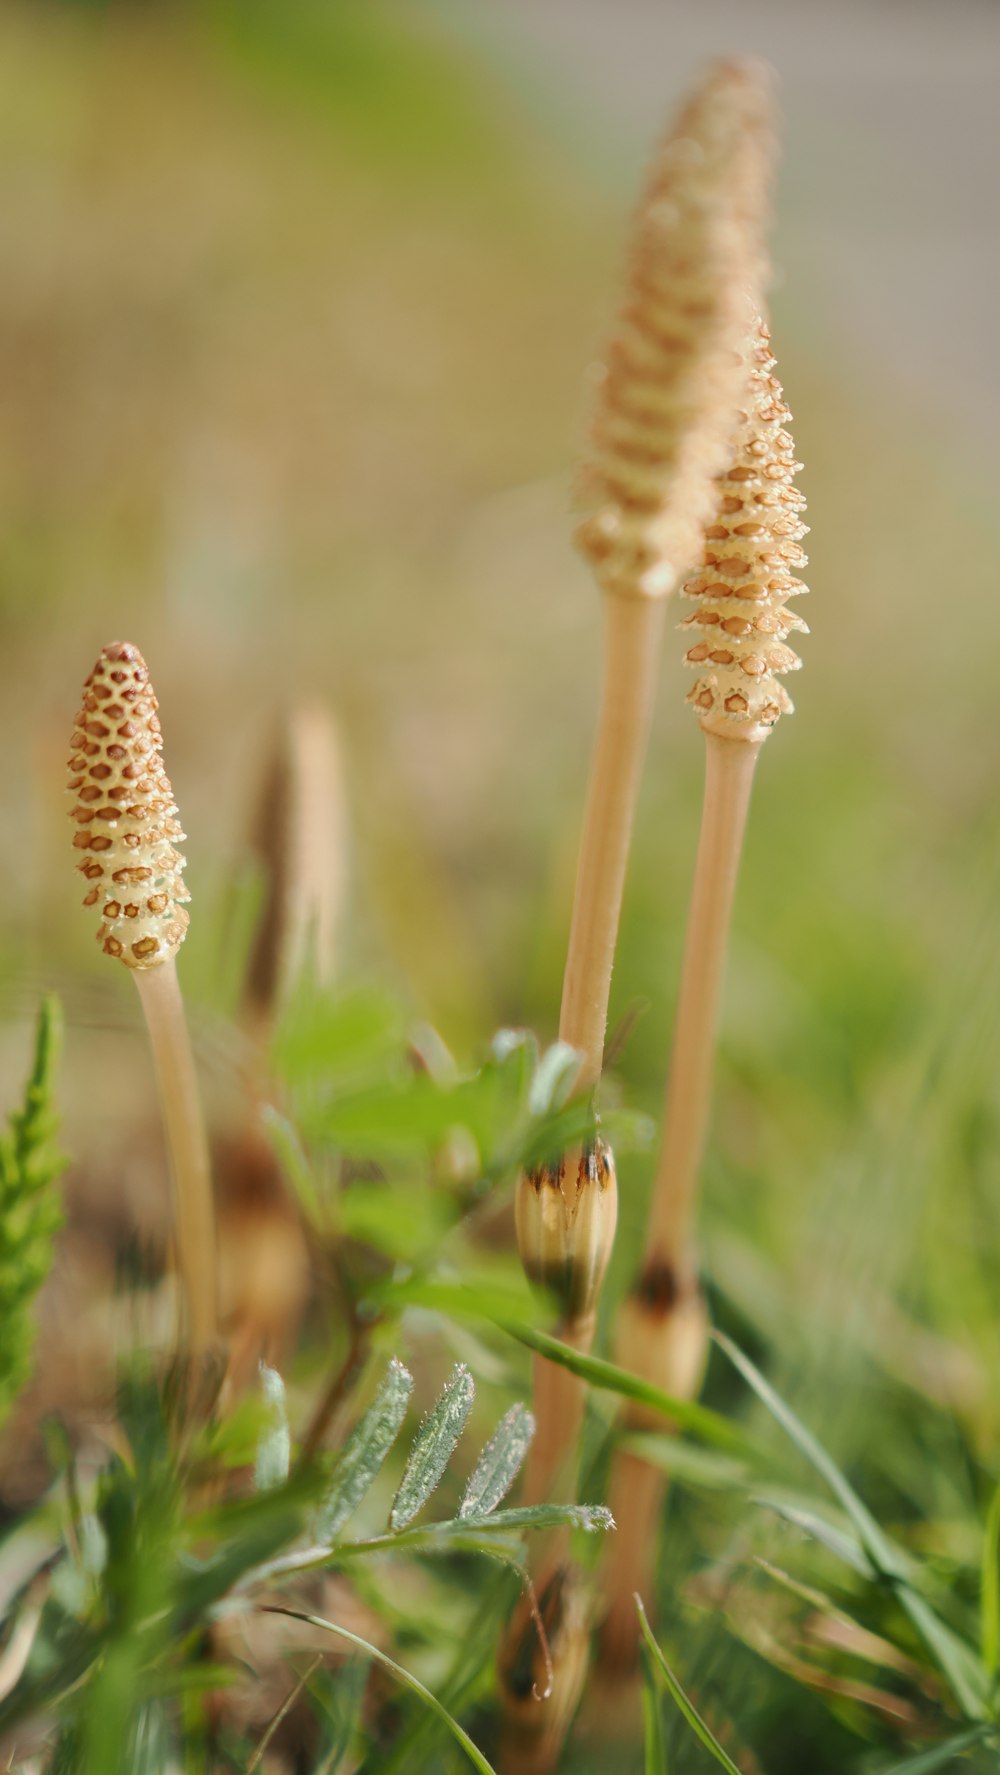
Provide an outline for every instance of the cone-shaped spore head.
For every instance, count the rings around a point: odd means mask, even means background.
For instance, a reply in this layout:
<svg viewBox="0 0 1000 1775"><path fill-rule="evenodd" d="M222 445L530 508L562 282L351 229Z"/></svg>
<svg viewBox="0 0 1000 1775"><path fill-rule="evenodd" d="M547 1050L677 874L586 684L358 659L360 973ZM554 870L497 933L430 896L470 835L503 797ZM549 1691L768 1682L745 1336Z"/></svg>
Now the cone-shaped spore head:
<svg viewBox="0 0 1000 1775"><path fill-rule="evenodd" d="M87 681L71 742L68 788L79 870L88 885L83 904L101 911L97 939L105 952L134 969L154 968L176 952L189 924L184 904L190 898L183 884L184 859L174 842L183 839L172 788L164 768L158 706L141 652L129 642L112 642L103 649Z"/></svg>

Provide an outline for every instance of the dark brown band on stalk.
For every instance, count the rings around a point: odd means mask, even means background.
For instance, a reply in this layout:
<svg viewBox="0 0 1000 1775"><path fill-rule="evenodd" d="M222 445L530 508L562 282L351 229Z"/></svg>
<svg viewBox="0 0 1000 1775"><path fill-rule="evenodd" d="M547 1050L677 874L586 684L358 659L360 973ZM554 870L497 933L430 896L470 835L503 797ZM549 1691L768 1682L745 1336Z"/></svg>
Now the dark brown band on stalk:
<svg viewBox="0 0 1000 1775"><path fill-rule="evenodd" d="M681 1274L668 1259L655 1256L648 1259L632 1290L633 1297L652 1315L665 1318L687 1297L698 1291L697 1277L692 1274Z"/></svg>

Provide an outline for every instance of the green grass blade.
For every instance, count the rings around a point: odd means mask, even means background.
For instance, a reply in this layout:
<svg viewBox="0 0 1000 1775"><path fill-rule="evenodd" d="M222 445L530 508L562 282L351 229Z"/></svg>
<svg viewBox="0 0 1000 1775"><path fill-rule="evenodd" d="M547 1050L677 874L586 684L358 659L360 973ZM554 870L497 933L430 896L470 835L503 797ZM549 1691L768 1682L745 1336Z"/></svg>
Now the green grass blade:
<svg viewBox="0 0 1000 1775"><path fill-rule="evenodd" d="M417 1678L374 1645L343 1627L320 1617L286 1608L268 1605L265 1612L283 1615L329 1632L350 1644L381 1665L403 1686L419 1697L423 1702L447 1727L480 1775L496 1775L496 1771L478 1749L469 1736L438 1699Z"/></svg>
<svg viewBox="0 0 1000 1775"><path fill-rule="evenodd" d="M437 1486L464 1428L474 1399L475 1389L471 1374L465 1364L458 1364L451 1373L435 1405L424 1420L417 1434L390 1513L390 1526L395 1530L406 1527L421 1510Z"/></svg>
<svg viewBox="0 0 1000 1775"><path fill-rule="evenodd" d="M832 1458L815 1437L771 1386L749 1358L721 1332L713 1332L714 1341L727 1356L800 1452L825 1481L839 1501L856 1528L862 1545L878 1575L894 1578L903 1576L898 1556L879 1526Z"/></svg>
<svg viewBox="0 0 1000 1775"><path fill-rule="evenodd" d="M522 1465L535 1432L535 1419L522 1403L517 1403L507 1413L486 1445L468 1482L458 1512L459 1519L471 1516L483 1517L493 1511L509 1490Z"/></svg>
<svg viewBox="0 0 1000 1775"><path fill-rule="evenodd" d="M988 1687L984 1670L968 1647L936 1614L921 1594L913 1589L900 1553L894 1548L834 1460L744 1353L720 1332L712 1336L801 1453L826 1482L853 1523L876 1576L889 1583L948 1682L963 1713L970 1719L984 1720L988 1713Z"/></svg>
<svg viewBox="0 0 1000 1775"><path fill-rule="evenodd" d="M990 1729L985 1726L980 1726L949 1739L945 1742L892 1765L883 1775L936 1775L936 1772L949 1769L957 1756L983 1742L990 1736Z"/></svg>
<svg viewBox="0 0 1000 1775"><path fill-rule="evenodd" d="M994 1492L987 1518L982 1558L981 1589L981 1652L983 1664L990 1677L996 1677L1000 1660L1000 1485Z"/></svg>
<svg viewBox="0 0 1000 1775"><path fill-rule="evenodd" d="M650 1628L641 1599L636 1595L636 1602L642 1634L652 1659L679 1710L701 1743L711 1754L728 1775L741 1775L741 1772L720 1744L687 1696L667 1662Z"/></svg>
<svg viewBox="0 0 1000 1775"><path fill-rule="evenodd" d="M644 1737L644 1775L669 1775L662 1713L661 1696L652 1659L646 1644L640 1646L643 1675L643 1694L642 1698Z"/></svg>
<svg viewBox="0 0 1000 1775"><path fill-rule="evenodd" d="M401 1362L392 1357L375 1399L354 1428L344 1447L319 1513L316 1526L317 1539L330 1543L359 1506L374 1481L398 1435L406 1415L413 1387L413 1377Z"/></svg>
<svg viewBox="0 0 1000 1775"><path fill-rule="evenodd" d="M840 1530L815 1513L785 1499L762 1493L755 1496L753 1501L764 1508L768 1509L812 1539L816 1541L862 1577L872 1578L871 1562L857 1539Z"/></svg>
<svg viewBox="0 0 1000 1775"><path fill-rule="evenodd" d="M675 1398L616 1365L603 1359L583 1354L557 1339L524 1323L496 1320L498 1327L528 1348L574 1373L596 1388L638 1401L658 1411L704 1441L746 1454L750 1451L750 1444L742 1432L721 1415L700 1404Z"/></svg>

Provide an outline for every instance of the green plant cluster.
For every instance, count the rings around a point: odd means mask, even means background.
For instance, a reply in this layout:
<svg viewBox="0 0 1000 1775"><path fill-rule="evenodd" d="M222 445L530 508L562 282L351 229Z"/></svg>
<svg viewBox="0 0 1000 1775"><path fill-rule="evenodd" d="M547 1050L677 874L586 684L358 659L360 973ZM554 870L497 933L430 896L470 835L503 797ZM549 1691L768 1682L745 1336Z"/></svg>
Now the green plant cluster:
<svg viewBox="0 0 1000 1775"><path fill-rule="evenodd" d="M65 1163L56 1143L57 1116L52 1102L60 1042L61 1020L58 1002L51 996L43 1002L38 1019L33 1066L21 1108L10 1114L7 1131L0 1134L0 1424L7 1417L29 1373L34 1336L33 1301L52 1267L56 1236L63 1219L61 1199L55 1186Z"/></svg>

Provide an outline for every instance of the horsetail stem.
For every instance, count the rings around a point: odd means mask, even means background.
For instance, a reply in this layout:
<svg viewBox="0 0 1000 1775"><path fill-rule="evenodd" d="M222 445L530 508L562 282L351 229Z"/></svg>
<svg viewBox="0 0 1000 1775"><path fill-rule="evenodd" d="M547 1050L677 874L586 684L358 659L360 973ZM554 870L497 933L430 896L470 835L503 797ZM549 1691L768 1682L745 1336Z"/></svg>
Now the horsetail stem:
<svg viewBox="0 0 1000 1775"><path fill-rule="evenodd" d="M702 569L683 588L697 608L680 626L698 636L685 658L700 674L689 696L707 738L705 789L668 1079L663 1134L649 1216L643 1269L635 1290L622 1309L616 1344L617 1359L676 1396L693 1397L700 1385L707 1346L707 1323L697 1281L693 1242L697 1187L708 1123L716 1030L734 895L755 767L764 739L792 702L777 678L801 664L784 637L807 626L787 608L787 600L807 590L794 574L804 563L803 496L793 483L799 466L787 426L790 416L775 372L768 327L758 314L746 345L750 383L729 466L719 479L715 520L707 529ZM609 1608L602 1633L602 1657L610 1675L633 1664L638 1640L633 1594L648 1590L665 1479L647 1470L640 1481L637 1457L621 1453L613 1468L610 1497L623 1525L604 1573ZM625 1422L640 1425L642 1415L630 1408ZM627 1489L635 1507L621 1508Z"/></svg>
<svg viewBox="0 0 1000 1775"><path fill-rule="evenodd" d="M763 240L773 143L768 72L754 62L733 62L713 67L659 148L639 207L628 257L625 301L608 345L580 487L589 513L577 531L577 544L593 568L605 598L605 651L601 708L590 774L560 1014L560 1037L582 1054L576 1090L594 1092L601 1077L611 979L631 836L655 695L665 602L697 558L714 503L714 480L726 468L734 420L744 396L748 365L739 347L749 324L750 296L763 283ZM583 1412L583 1383L540 1358L535 1364L536 1437L526 1478L527 1495L541 1499L573 1459ZM584 1351L592 1343L596 1309L614 1229L609 1227L598 1273L576 1203L560 1188L565 1251L586 1310L564 1300L562 1336ZM551 1696L537 1707L537 1734L554 1759L582 1684L585 1666L579 1666L576 1696ZM530 1179L518 1190L520 1251L530 1274L531 1248L525 1237ZM506 1694L508 1717L516 1710L516 1697Z"/></svg>
<svg viewBox="0 0 1000 1775"><path fill-rule="evenodd" d="M178 1254L193 1352L205 1351L215 1336L217 1311L214 1213L207 1139L176 968L176 955L188 926L182 857L174 842L183 839L172 788L163 764L158 705L142 655L130 642L107 644L87 680L71 743L68 790L73 799L74 847L81 855L78 867L88 885L83 904L101 909L97 938L104 952L129 968L137 986L153 1054L174 1184Z"/></svg>
<svg viewBox="0 0 1000 1775"><path fill-rule="evenodd" d="M658 675L657 649L668 595L697 558L715 495L715 477L726 469L736 413L744 397L749 365L741 347L748 326L748 287L762 275L762 238L772 147L769 83L759 64L723 63L709 73L657 150L639 209L628 259L626 298L606 352L605 370L592 426L591 452L581 477L592 510L576 536L604 591L605 647L601 711L591 767L560 1014L560 1037L581 1053L577 1092L594 1091L601 1075L610 986L629 849ZM539 1422L528 1477L557 1468L566 1449L564 1434L580 1417L569 1397L581 1389L578 1380L561 1370L551 1385L561 1406ZM601 1277L580 1323L567 1311L564 1332L588 1348ZM572 1258L578 1233L575 1202L562 1193L568 1255ZM521 1239L522 1258L530 1264L531 1252Z"/></svg>

